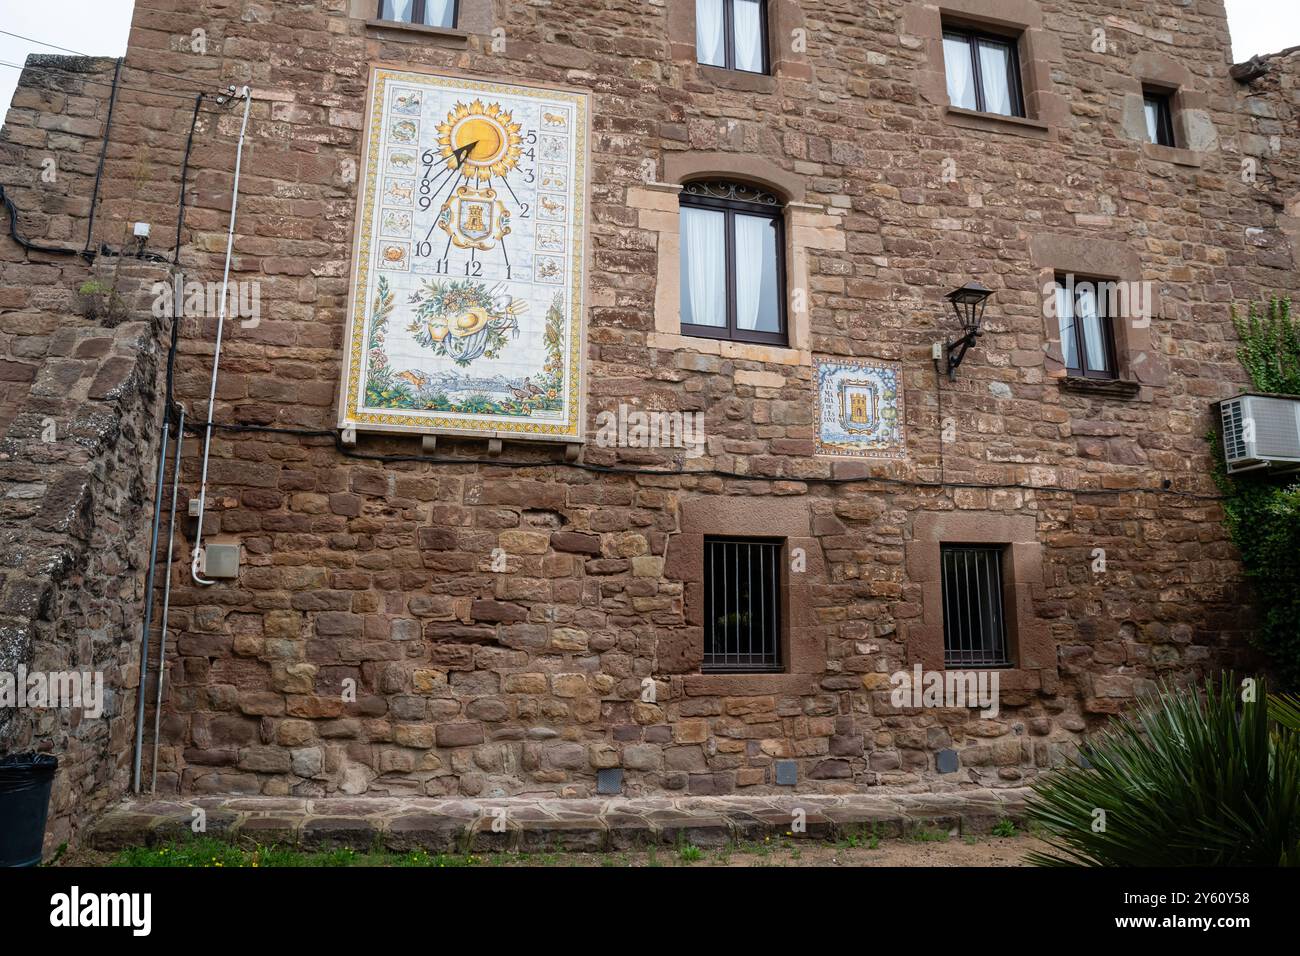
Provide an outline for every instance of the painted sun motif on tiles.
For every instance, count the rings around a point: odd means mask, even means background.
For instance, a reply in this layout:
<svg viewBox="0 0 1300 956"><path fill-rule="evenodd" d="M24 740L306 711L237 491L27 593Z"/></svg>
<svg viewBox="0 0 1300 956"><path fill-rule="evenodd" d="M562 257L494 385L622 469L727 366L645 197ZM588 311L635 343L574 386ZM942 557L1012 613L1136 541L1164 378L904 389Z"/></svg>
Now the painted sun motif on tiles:
<svg viewBox="0 0 1300 956"><path fill-rule="evenodd" d="M341 398L340 427L348 428L573 440L581 438L583 361L581 344L585 269L589 111L587 94L375 68L373 77L348 337L348 358Z"/></svg>
<svg viewBox="0 0 1300 956"><path fill-rule="evenodd" d="M468 149L462 169L467 178L471 177L482 183L507 176L518 167L522 154L522 125L514 121L511 113L495 102L486 105L479 99L467 105L459 102L437 129L437 142L448 169L460 167L459 152Z"/></svg>

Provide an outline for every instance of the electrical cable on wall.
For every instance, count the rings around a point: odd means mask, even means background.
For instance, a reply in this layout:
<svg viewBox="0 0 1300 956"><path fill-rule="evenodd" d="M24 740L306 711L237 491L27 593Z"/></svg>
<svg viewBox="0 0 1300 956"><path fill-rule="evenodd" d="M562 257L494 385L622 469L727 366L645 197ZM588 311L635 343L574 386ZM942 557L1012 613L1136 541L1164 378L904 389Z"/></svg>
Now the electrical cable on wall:
<svg viewBox="0 0 1300 956"><path fill-rule="evenodd" d="M68 67L55 64L43 63L30 66L26 66L8 61L0 60L0 67L15 69L21 72L28 70L59 70L77 75L82 86L93 86L108 90L112 88L110 83L92 78ZM190 102L199 91L192 88L185 92L177 92L138 86L124 81L119 84L120 89L145 95L165 97ZM223 113L221 109L209 109L202 111L212 114ZM139 68L126 66L126 71L134 70Z"/></svg>
<svg viewBox="0 0 1300 956"><path fill-rule="evenodd" d="M204 426L204 443L201 470L197 526L191 564L191 577L197 584L208 586L217 582L201 577L199 569L203 559L202 540L212 433L212 425L225 322L234 237L237 219L239 191L243 153L251 104L251 89L246 85L238 94L244 101L244 109L237 149L232 189L231 209L212 369L206 422Z"/></svg>
<svg viewBox="0 0 1300 956"><path fill-rule="evenodd" d="M731 480L768 482L783 481L815 485L842 486L871 483L921 489L1018 490L1076 495L1138 493L1153 493L1194 500L1221 501L1221 495L1178 490L1172 487L1143 486L1121 489L1091 488L1073 488L1012 482L994 483L951 481L927 481L879 475L859 476L771 476L731 472L719 469L651 469L560 460L530 461L493 458L462 458L443 456L364 453L356 451L344 444L338 430L312 429L207 422L185 426L195 433L208 429L224 432L278 434L309 438L330 438L341 455L348 458L386 463L422 463L440 465L470 465L503 468L534 468L562 467L600 474L657 477L715 477Z"/></svg>

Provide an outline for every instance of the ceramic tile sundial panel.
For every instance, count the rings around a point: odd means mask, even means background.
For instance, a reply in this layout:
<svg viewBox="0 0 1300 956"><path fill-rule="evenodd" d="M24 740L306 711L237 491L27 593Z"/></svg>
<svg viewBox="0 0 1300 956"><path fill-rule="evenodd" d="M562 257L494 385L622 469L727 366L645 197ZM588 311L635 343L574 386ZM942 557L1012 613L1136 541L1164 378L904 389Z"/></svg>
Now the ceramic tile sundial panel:
<svg viewBox="0 0 1300 956"><path fill-rule="evenodd" d="M588 131L587 94L375 68L373 74L340 424L363 430L409 430L571 441L581 437L582 332Z"/></svg>
<svg viewBox="0 0 1300 956"><path fill-rule="evenodd" d="M853 358L818 358L816 362L818 417L817 454L855 457L902 458L906 455L903 427L903 403L900 364Z"/></svg>

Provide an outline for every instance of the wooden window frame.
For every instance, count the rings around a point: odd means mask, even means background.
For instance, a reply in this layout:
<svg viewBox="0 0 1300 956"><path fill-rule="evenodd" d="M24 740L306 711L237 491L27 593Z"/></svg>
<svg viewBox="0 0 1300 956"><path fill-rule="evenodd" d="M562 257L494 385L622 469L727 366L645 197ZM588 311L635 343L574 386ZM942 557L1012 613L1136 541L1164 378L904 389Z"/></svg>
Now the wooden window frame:
<svg viewBox="0 0 1300 956"><path fill-rule="evenodd" d="M1146 108L1153 103L1157 106L1157 132L1156 139L1151 141L1155 145L1171 148L1177 148L1173 116L1173 103L1175 94L1168 91L1148 87L1143 89L1144 122Z"/></svg>
<svg viewBox="0 0 1300 956"><path fill-rule="evenodd" d="M691 186L705 184L699 181L686 184L680 196L680 207L716 210L725 213L724 228L726 283L726 325L722 327L701 325L680 321L680 328L683 335L741 342L780 345L788 345L788 317L786 305L786 266L784 208L779 202L768 203L688 193ZM775 260L777 287L778 331L739 330L736 319L736 274L734 220L737 214L769 218L774 224ZM745 189L760 195L772 195L742 183L734 183L718 180L735 189ZM681 254L684 267L687 253L683 247Z"/></svg>
<svg viewBox="0 0 1300 956"><path fill-rule="evenodd" d="M1117 280L1073 276L1075 290L1073 331L1075 344L1075 354L1080 366L1065 365L1069 376L1105 381L1115 381L1119 378L1113 315L1107 306L1107 298L1099 293L1104 285L1113 283ZM1077 290L1079 285L1090 284L1094 287L1094 300L1097 304L1099 324L1103 338L1103 353L1108 367L1104 370L1091 370L1087 368L1086 350L1087 342L1083 324L1079 320ZM1054 280L1058 289L1068 290L1070 286L1067 277L1057 274ZM1064 359L1064 341L1062 341L1062 356ZM1059 324L1062 318L1058 313L1057 319ZM1064 334L1063 328L1060 333L1063 340Z"/></svg>
<svg viewBox="0 0 1300 956"><path fill-rule="evenodd" d="M771 75L771 55L769 39L769 0L757 0L760 11L760 43L761 67L759 71L746 70L736 67L735 62L734 5L738 0L722 0L723 16L723 42L724 63L720 65L703 63L699 65L752 75Z"/></svg>
<svg viewBox="0 0 1300 956"><path fill-rule="evenodd" d="M385 0L377 0L377 17L380 21L398 23L407 23L420 26L433 26L439 29L458 29L461 0L453 0L452 9L452 23L447 26L426 24L424 20L426 11L426 0L413 0L412 5L411 19L407 21L399 20L390 20L384 16Z"/></svg>
<svg viewBox="0 0 1300 956"><path fill-rule="evenodd" d="M979 41L994 43L1009 49L1007 80L1013 112L1009 115L1022 119L1028 119L1021 72L1018 38L957 26L944 26L940 41L950 39L965 43L969 52L976 96L976 112L994 116L1005 115L988 111L979 56Z"/></svg>

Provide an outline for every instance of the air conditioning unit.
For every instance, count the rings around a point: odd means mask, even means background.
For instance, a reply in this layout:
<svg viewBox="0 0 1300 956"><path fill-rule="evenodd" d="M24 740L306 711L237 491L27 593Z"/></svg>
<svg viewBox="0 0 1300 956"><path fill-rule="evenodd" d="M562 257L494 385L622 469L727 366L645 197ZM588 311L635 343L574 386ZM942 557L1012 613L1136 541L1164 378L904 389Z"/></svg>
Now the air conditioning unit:
<svg viewBox="0 0 1300 956"><path fill-rule="evenodd" d="M1220 403L1225 459L1228 472L1233 473L1262 469L1281 471L1300 470L1300 397L1285 397L1245 394Z"/></svg>

